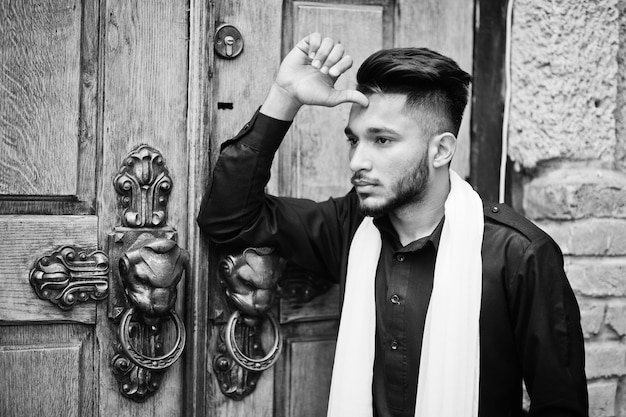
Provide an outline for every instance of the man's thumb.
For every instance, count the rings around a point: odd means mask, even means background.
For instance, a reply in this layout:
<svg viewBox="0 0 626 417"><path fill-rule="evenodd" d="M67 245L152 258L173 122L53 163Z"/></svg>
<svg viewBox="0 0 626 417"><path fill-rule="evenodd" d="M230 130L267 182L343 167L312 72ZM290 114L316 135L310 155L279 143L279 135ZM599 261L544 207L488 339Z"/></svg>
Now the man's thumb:
<svg viewBox="0 0 626 417"><path fill-rule="evenodd" d="M368 98L362 93L356 90L336 90L331 99L329 104L333 106L343 103L349 102L358 104L364 107L368 106L369 102Z"/></svg>

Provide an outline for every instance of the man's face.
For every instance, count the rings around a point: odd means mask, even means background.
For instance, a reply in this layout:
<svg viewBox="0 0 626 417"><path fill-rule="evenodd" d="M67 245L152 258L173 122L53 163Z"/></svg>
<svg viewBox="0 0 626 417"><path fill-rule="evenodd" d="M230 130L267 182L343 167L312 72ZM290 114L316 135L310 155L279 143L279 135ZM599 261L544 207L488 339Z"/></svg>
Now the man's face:
<svg viewBox="0 0 626 417"><path fill-rule="evenodd" d="M428 139L420 122L423 117L422 112L405 109L406 96L401 94L369 95L369 107L364 107L354 103L352 107L346 132L350 146L350 168L353 173L352 182L360 199L361 207L365 214L375 217L393 212L410 204L422 201L428 190L429 170Z"/></svg>

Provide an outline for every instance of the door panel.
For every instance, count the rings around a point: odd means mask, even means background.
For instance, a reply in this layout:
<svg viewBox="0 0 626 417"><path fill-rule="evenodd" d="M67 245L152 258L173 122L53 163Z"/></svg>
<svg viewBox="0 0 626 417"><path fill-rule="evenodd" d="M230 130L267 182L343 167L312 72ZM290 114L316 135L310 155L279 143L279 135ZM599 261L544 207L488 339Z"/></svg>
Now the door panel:
<svg viewBox="0 0 626 417"><path fill-rule="evenodd" d="M331 378L337 331L337 321L317 319L298 326L282 326L284 342L282 358L276 366L275 390L276 404L275 416L299 417L304 416L325 416L326 412Z"/></svg>
<svg viewBox="0 0 626 417"><path fill-rule="evenodd" d="M4 326L0 328L0 369L10 370L10 377L0 378L0 416L62 416L85 417L97 415L94 405L96 395L95 372L93 365L94 341L92 327L77 324L52 325Z"/></svg>
<svg viewBox="0 0 626 417"><path fill-rule="evenodd" d="M97 31L98 10L96 0L66 0L61 2L12 1L3 3L0 9L0 20L4 23L0 29L0 61L3 65L0 75L0 135L3 151L0 155L0 213L92 213L95 194L96 107Z"/></svg>
<svg viewBox="0 0 626 417"><path fill-rule="evenodd" d="M80 68L81 7L77 0L66 0L61 2L13 2L0 9L0 37L4 42L0 54L0 62L9 62L0 75L0 84L6 95L3 101L4 113L1 120L3 137L9 139L11 145L2 159L0 174L0 193L15 195L76 195L78 149L76 141L76 129L79 117Z"/></svg>

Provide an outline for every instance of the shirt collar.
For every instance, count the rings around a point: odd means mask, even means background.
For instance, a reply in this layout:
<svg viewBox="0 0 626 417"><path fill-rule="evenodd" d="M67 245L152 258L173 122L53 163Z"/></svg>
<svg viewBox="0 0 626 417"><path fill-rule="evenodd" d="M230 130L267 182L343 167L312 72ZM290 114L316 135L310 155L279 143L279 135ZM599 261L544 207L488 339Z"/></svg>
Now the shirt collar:
<svg viewBox="0 0 626 417"><path fill-rule="evenodd" d="M414 251L423 248L427 243L432 243L436 251L439 245L445 217L444 215L431 234L416 240L403 247L400 242L396 231L390 221L388 215L384 215L374 219L374 224L379 230L383 236L391 240L396 250L400 250L406 252Z"/></svg>

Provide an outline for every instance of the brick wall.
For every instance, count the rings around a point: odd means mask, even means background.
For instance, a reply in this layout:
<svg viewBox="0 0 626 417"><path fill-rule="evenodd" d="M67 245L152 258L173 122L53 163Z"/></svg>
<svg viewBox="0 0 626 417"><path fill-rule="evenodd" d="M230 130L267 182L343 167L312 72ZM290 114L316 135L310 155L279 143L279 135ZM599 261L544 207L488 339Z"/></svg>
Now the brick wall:
<svg viewBox="0 0 626 417"><path fill-rule="evenodd" d="M589 381L590 416L626 416L626 105L626 0L514 0L514 18L512 32L512 102L508 154L514 163L518 186L516 206L554 238L564 252L567 274L579 300L586 343L586 370Z"/></svg>

